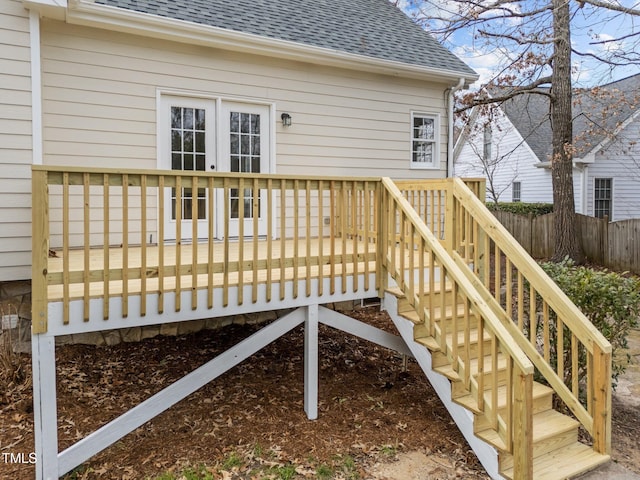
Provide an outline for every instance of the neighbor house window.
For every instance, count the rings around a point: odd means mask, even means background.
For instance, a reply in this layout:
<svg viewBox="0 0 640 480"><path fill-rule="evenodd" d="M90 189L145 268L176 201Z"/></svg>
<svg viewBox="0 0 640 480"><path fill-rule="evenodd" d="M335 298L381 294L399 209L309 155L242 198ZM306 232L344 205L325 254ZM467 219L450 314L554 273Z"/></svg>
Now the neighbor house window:
<svg viewBox="0 0 640 480"><path fill-rule="evenodd" d="M485 162L489 162L491 160L492 150L492 132L491 127L488 123L484 128L483 137L483 158Z"/></svg>
<svg viewBox="0 0 640 480"><path fill-rule="evenodd" d="M412 147L411 168L437 168L439 155L437 139L439 135L439 123L438 116L418 113L412 113Z"/></svg>
<svg viewBox="0 0 640 480"><path fill-rule="evenodd" d="M595 178L594 191L594 216L600 218L606 217L611 218L612 204L612 178Z"/></svg>
<svg viewBox="0 0 640 480"><path fill-rule="evenodd" d="M521 182L517 181L519 182L513 182L512 185L512 202L520 202L521 200Z"/></svg>

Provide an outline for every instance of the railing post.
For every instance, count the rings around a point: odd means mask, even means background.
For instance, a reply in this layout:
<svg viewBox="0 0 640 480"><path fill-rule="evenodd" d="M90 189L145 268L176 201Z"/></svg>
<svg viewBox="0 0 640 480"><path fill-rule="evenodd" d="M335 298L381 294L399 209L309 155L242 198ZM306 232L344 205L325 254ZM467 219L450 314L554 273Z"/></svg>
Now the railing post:
<svg viewBox="0 0 640 480"><path fill-rule="evenodd" d="M376 240L377 244L376 251L376 284L379 298L383 298L388 284L388 272L385 259L388 247L388 215L387 211L388 207L386 188L383 181L381 179L376 186L376 209L378 230Z"/></svg>
<svg viewBox="0 0 640 480"><path fill-rule="evenodd" d="M513 439L513 447L512 451L514 466L514 478L521 479L533 479L533 415L532 395L533 383L533 374L526 374L519 369L515 371L516 377L513 382L513 393L514 397L513 406L513 427L512 431Z"/></svg>
<svg viewBox="0 0 640 480"><path fill-rule="evenodd" d="M593 371L591 372L592 378L593 391L588 393L592 398L592 412L590 412L593 419L593 447L596 452L603 454L610 454L611 448L611 354L603 351L598 344L594 342L593 347Z"/></svg>
<svg viewBox="0 0 640 480"><path fill-rule="evenodd" d="M454 202L455 198L453 189L454 187L454 179L450 177L447 181L446 201L445 210L445 247L450 254L453 252L455 244L455 235L456 217Z"/></svg>
<svg viewBox="0 0 640 480"><path fill-rule="evenodd" d="M47 281L48 267L49 239L49 200L47 182L47 170L32 170L32 334L47 333L48 321Z"/></svg>

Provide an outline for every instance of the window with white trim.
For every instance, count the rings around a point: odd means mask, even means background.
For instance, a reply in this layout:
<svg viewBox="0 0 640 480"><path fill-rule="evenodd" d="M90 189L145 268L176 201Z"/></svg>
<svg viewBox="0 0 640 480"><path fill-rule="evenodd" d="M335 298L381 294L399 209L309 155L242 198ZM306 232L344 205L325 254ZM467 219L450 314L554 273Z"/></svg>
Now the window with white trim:
<svg viewBox="0 0 640 480"><path fill-rule="evenodd" d="M492 129L490 124L486 124L484 127L483 136L483 158L485 162L490 162L492 154Z"/></svg>
<svg viewBox="0 0 640 480"><path fill-rule="evenodd" d="M594 216L598 218L602 218L606 217L611 218L612 204L612 178L594 178Z"/></svg>
<svg viewBox="0 0 640 480"><path fill-rule="evenodd" d="M512 184L512 202L521 202L521 182L519 181L514 181Z"/></svg>
<svg viewBox="0 0 640 480"><path fill-rule="evenodd" d="M437 115L417 113L414 112L411 119L412 123L412 141L411 168L438 168L439 151L437 139L439 135L439 118Z"/></svg>

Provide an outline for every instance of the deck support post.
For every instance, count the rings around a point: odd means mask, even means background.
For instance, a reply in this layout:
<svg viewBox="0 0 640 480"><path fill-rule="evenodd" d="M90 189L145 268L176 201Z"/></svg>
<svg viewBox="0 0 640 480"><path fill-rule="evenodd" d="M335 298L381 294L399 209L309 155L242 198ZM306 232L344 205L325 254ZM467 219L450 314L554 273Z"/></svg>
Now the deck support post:
<svg viewBox="0 0 640 480"><path fill-rule="evenodd" d="M318 305L314 304L307 307L305 326L304 345L304 409L309 420L316 420L318 416L318 324Z"/></svg>
<svg viewBox="0 0 640 480"><path fill-rule="evenodd" d="M35 450L36 460L35 466L36 474L36 480L58 479L58 446L57 423L56 380L55 345L55 337L43 334L33 334L32 340L33 398Z"/></svg>

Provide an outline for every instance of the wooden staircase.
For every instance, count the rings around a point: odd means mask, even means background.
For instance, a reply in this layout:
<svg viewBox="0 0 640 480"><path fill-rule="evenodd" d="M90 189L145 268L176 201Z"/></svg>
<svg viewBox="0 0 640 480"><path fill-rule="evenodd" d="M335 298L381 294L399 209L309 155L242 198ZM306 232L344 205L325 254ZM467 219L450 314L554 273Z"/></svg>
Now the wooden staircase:
<svg viewBox="0 0 640 480"><path fill-rule="evenodd" d="M508 360L500 351L495 357L489 354L495 339L487 330L483 330L481 342L478 329L473 326L474 316L470 323L468 312L465 319L465 305L455 299L450 285L443 289L437 284L432 295L427 285L422 293L426 302L431 301L438 305L430 309L427 303L426 308L434 317L428 320L435 326L431 331L419 317L417 310L398 287L387 288L385 298L394 297L394 302L385 301L386 305L395 304L395 311L388 311L397 326L399 321L408 320L412 324L413 338L407 339L410 347L426 349L431 356L431 370L449 379L451 391L450 400L445 398L445 403L452 401L473 413L473 434L479 439L495 448L497 455L497 470L502 477L513 479L522 477L514 473L514 456L499 433L503 426L500 419L507 415L507 397L509 377L507 372ZM592 469L609 460L609 456L595 452L592 447L578 442L579 421L553 410L554 389L534 381L530 406L532 414L532 478L537 479L559 479L570 478ZM464 385L462 358L466 358L468 362L469 388ZM461 355L456 349L465 349L465 355ZM483 464L492 460L480 458Z"/></svg>

